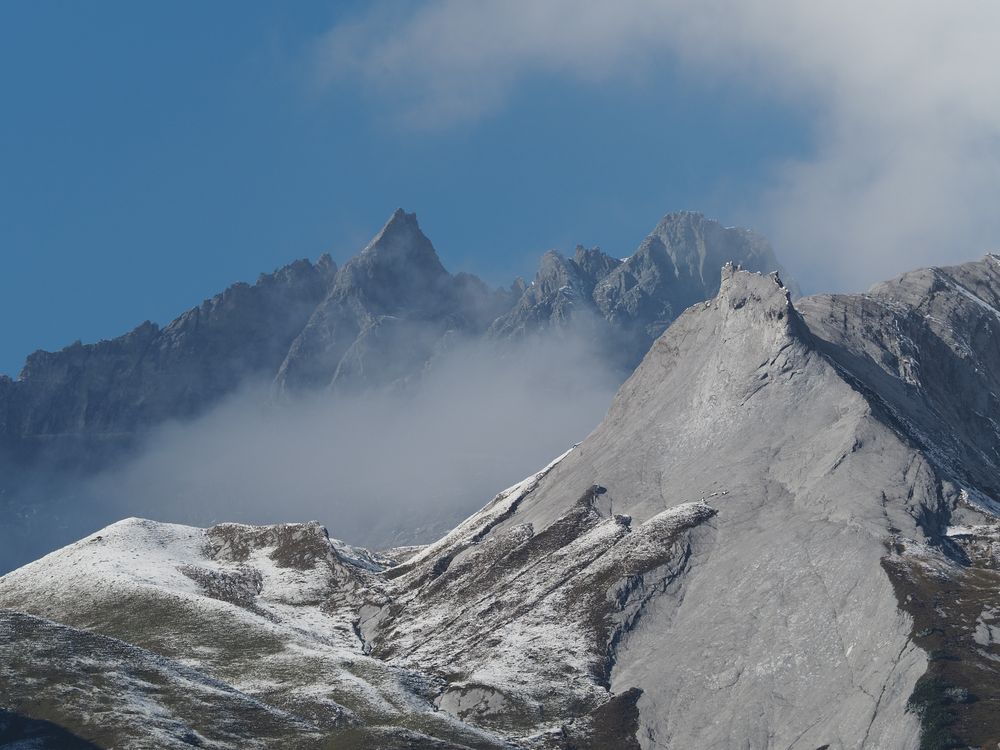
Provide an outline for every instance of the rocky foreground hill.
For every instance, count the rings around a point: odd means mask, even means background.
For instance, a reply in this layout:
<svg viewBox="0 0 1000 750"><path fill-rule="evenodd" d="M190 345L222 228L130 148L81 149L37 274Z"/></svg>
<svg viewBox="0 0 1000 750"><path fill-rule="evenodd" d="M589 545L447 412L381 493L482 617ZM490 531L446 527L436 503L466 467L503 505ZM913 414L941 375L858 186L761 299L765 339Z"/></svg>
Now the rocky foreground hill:
<svg viewBox="0 0 1000 750"><path fill-rule="evenodd" d="M794 303L779 279L725 267L717 296L688 308L657 341L619 392L605 420L584 442L494 500L435 544L374 554L330 539L319 525L186 527L127 519L0 579L0 736L110 748L783 748L995 748L1000 740L1000 423L1000 257L963 265L917 271L858 295L819 295Z"/></svg>

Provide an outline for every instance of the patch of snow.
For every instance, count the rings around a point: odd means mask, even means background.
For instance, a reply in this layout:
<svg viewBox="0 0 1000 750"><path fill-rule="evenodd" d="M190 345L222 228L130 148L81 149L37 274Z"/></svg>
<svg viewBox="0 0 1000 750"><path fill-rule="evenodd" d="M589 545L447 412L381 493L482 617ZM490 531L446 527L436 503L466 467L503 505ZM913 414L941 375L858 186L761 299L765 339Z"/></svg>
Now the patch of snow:
<svg viewBox="0 0 1000 750"><path fill-rule="evenodd" d="M949 526L946 531L946 537L957 537L972 536L976 534L976 529L980 527L961 525L954 526Z"/></svg>
<svg viewBox="0 0 1000 750"><path fill-rule="evenodd" d="M366 549L347 544L341 540L331 538L330 542L340 558L346 562L355 566L371 572L381 572L391 565L391 561L383 557L377 555Z"/></svg>
<svg viewBox="0 0 1000 750"><path fill-rule="evenodd" d="M983 493L975 489L963 488L960 492L960 500L970 507L981 512L995 517L1000 518L1000 504L990 498Z"/></svg>
<svg viewBox="0 0 1000 750"><path fill-rule="evenodd" d="M355 606L326 606L332 594L350 601L356 586L372 585L369 595L379 595L370 570L380 568L368 551L331 541L331 557L318 559L312 568L282 567L271 555L278 549L272 544L252 545L236 558L214 559L209 530L132 518L117 523L0 578L0 606L31 611L53 619L72 622L82 606L86 612L111 613L123 603L147 600L171 603L181 624L193 618L206 630L234 634L252 644L256 639L283 644L277 652L260 655L251 650L253 661L232 670L243 658L240 649L215 648L212 637L203 645L191 643L182 626L178 633L180 650L171 657L189 667L212 675L220 664L229 685L245 694L264 696L269 703L276 691L287 696L316 697L316 701L341 703L347 695L351 702L386 716L415 712L434 712L433 704L413 691L414 674L362 654L363 646L354 630ZM243 604L215 597L227 595L226 583L254 579L260 582L255 596L251 586L237 592L250 595ZM317 534L318 529L293 523L280 528L302 526L303 533ZM222 593L211 591L211 583L221 581ZM254 533L277 527L244 527ZM144 704L138 699L128 702L138 709ZM169 642L161 646L171 656Z"/></svg>

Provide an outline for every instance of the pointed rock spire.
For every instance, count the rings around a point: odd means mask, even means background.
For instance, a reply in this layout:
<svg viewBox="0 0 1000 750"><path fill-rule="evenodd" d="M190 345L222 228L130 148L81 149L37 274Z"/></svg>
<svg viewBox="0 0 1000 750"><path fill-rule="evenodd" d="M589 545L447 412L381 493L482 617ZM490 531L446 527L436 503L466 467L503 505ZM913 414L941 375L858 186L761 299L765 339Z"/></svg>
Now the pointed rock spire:
<svg viewBox="0 0 1000 750"><path fill-rule="evenodd" d="M338 274L332 294L336 297L363 295L372 307L373 312L388 313L401 307L423 306L430 301L427 296L432 295L451 278L441 262L431 242L420 229L416 215L397 209L382 228L360 254L346 263Z"/></svg>

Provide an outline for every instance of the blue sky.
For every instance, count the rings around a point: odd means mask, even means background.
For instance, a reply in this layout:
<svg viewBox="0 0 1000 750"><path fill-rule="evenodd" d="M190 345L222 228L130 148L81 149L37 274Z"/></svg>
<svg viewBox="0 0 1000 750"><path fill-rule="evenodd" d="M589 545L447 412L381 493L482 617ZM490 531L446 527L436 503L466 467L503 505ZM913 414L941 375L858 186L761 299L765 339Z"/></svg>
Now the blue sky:
<svg viewBox="0 0 1000 750"><path fill-rule="evenodd" d="M661 20L644 0L627 3L613 21L583 11L567 22L567 4L528 20L525 4L251 2L89 3L38 1L0 4L0 321L0 371L15 375L29 351L116 336L148 318L161 324L233 282L327 250L340 262L356 252L398 205L415 212L448 268L476 272L494 284L532 273L540 252L584 244L627 255L665 211L686 208L774 233L777 251L809 289L823 286L838 250L810 234L812 211L841 212L833 226L866 238L914 208L892 203L899 191L879 175L881 150L874 159L844 134L877 127L843 100L845 87L859 102L869 93L849 56L827 60L806 37L798 47L757 32L747 19L712 23L719 46L696 44L700 11ZM789 208L809 185L840 183L849 186L800 209ZM831 45L854 33L864 63L866 37L847 27L830 29ZM852 157L881 193L858 193ZM866 214L884 193L891 215L875 222ZM673 31L688 23L684 36L650 35L646 29L660 22ZM978 235L960 244L962 257L984 240ZM898 102L908 116L919 96ZM904 171L895 155L884 172ZM831 27L821 16L801 21ZM878 235L887 244L908 238ZM996 135L989 111L986 135ZM927 152L914 135L914 151ZM841 285L859 280L845 273Z"/></svg>

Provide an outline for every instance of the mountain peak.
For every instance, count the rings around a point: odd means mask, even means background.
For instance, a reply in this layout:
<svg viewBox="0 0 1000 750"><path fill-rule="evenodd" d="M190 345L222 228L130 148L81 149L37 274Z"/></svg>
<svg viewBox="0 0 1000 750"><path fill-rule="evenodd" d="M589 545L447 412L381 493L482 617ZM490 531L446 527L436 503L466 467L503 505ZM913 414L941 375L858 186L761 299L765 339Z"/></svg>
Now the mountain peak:
<svg viewBox="0 0 1000 750"><path fill-rule="evenodd" d="M666 213L661 218L651 234L658 235L673 233L685 230L689 230L697 232L709 227L723 228L721 223L713 219L706 217L703 213L689 210L680 210Z"/></svg>
<svg viewBox="0 0 1000 750"><path fill-rule="evenodd" d="M789 291L782 283L777 271L767 274L744 270L737 264L728 261L722 268L720 286L717 300L724 303L730 310L739 310L745 308L752 311L753 315L762 319L784 321L786 325L790 325L796 316Z"/></svg>
<svg viewBox="0 0 1000 750"><path fill-rule="evenodd" d="M401 238L419 238L426 239L421 230L415 213L407 213L401 208L397 208L392 214L380 230L364 249L363 253L372 252L386 242Z"/></svg>
<svg viewBox="0 0 1000 750"><path fill-rule="evenodd" d="M574 263L585 273L592 278L595 284L603 279L617 266L621 265L622 261L609 256L598 247L592 248L586 248L581 245L577 245L574 256Z"/></svg>
<svg viewBox="0 0 1000 750"><path fill-rule="evenodd" d="M663 215L660 223L671 223L685 220L690 221L704 220L712 221L711 219L707 219L702 212L683 209L681 210L671 211Z"/></svg>
<svg viewBox="0 0 1000 750"><path fill-rule="evenodd" d="M356 270L363 268L365 276L389 274L401 277L410 277L414 283L447 276L447 272L443 266L431 242L421 230L415 213L408 213L398 208L360 254L346 264L345 268Z"/></svg>

